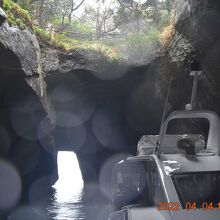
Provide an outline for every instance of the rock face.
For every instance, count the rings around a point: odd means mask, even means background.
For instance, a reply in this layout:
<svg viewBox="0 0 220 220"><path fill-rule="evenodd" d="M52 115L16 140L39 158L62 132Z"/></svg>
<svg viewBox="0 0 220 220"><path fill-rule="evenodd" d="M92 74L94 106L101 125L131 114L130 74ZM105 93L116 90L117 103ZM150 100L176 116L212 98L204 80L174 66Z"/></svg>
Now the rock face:
<svg viewBox="0 0 220 220"><path fill-rule="evenodd" d="M0 40L2 45L6 50L10 50L17 58L21 62L17 65L12 58L11 60L4 58L2 55L1 58L5 62L1 63L6 66L10 66L12 68L22 68L26 76L32 76L36 74L38 77L41 73L41 67L40 63L41 55L39 45L35 35L33 35L30 31L26 29L27 30L22 31L15 27L9 27L6 23L1 26L0 36ZM7 62L12 62L10 63Z"/></svg>
<svg viewBox="0 0 220 220"><path fill-rule="evenodd" d="M147 66L132 68L116 68L112 65L103 65L103 59L97 55L80 53L65 54L48 49L43 52L43 68L47 75L48 90L54 107L56 118L56 125L55 134L57 145L62 146L59 150L65 149L74 150L77 154L80 161L82 171L85 179L97 179L101 168L109 157L122 152L135 154L138 138L143 134L156 134L159 129L159 123L164 99L170 79L173 78L170 101L170 110L183 109L190 100L191 96L192 80L189 76L189 65L191 57L200 60L204 74L199 83L198 108L208 108L220 113L220 108L217 104L220 98L219 79L218 73L220 62L218 61L219 53L219 1L189 0L177 0L176 3L174 31L173 36L166 53Z"/></svg>
<svg viewBox="0 0 220 220"><path fill-rule="evenodd" d="M102 72L101 78L99 78L100 74L96 72L92 72L84 69L71 71L66 73L54 72L47 76L47 81L49 95L53 105L56 118L55 123L56 127L54 135L56 143L60 150L70 150L77 153L83 176L85 181L98 181L100 173L105 163L112 157L119 159L117 154L124 154L123 158L128 154L135 154L137 142L141 135L147 132L156 134L158 130L161 113L161 103L160 99L156 97L155 78L155 72L146 66L133 68L124 72L115 79L108 79L108 72L115 71L113 64L111 69L107 69L107 79L105 79L105 72Z"/></svg>
<svg viewBox="0 0 220 220"><path fill-rule="evenodd" d="M74 151L77 155L82 173L83 178L86 182L95 181L99 181L100 175L106 162L112 157L111 166L115 161L125 157L129 154L135 154L137 142L141 135L147 132L156 134L158 131L158 127L161 115L161 100L157 97L155 84L156 78L154 67L149 68L148 66L136 67L126 67L122 65L116 65L109 63L100 55L96 52L89 51L85 53L84 51L78 51L74 53L67 54L54 50L43 48L42 65L43 69L46 73L47 90L54 109L55 127L54 138L59 150L67 150ZM112 175L108 175L108 183L110 176Z"/></svg>
<svg viewBox="0 0 220 220"><path fill-rule="evenodd" d="M115 161L135 153L138 140L143 134L158 134L164 97L171 77L174 79L171 90L170 106L172 110L181 109L190 101L192 81L189 77L189 60L193 57L200 60L204 74L199 83L198 108L206 108L214 110L220 115L220 108L218 104L220 99L220 78L218 73L220 69L219 57L220 53L220 4L218 0L176 0L175 28L172 39L165 54L146 66L134 67L127 67L109 63L98 52L90 51L77 51L67 54L48 48L40 48L36 37L27 30L21 31L4 23L0 28L0 116L0 155L17 169L23 185L23 196L31 202L36 202L38 184L45 186L52 185L56 178L56 162L55 155L57 150L70 150L77 153L84 181L97 181L105 185L109 177L109 168Z"/></svg>
<svg viewBox="0 0 220 220"><path fill-rule="evenodd" d="M57 173L54 143L51 135L52 129L50 122L48 108L49 110L49 103L45 91L46 88L40 63L41 55L39 45L35 36L28 30L22 31L14 27L9 27L5 22L0 28L0 98L0 162L3 160L15 168L22 184L21 198L34 204L41 196L36 199L37 190L41 191L39 182L44 181L44 188L46 189L54 183L57 177ZM6 182L6 191L15 190L8 187ZM0 210L1 213L9 210ZM9 209L14 207L7 207Z"/></svg>
<svg viewBox="0 0 220 220"><path fill-rule="evenodd" d="M3 23L6 19L6 15L2 9L0 7L0 25L4 24Z"/></svg>
<svg viewBox="0 0 220 220"><path fill-rule="evenodd" d="M215 103L218 103L220 98L219 87L220 78L219 76L220 64L219 60L220 50L220 32L219 28L220 22L220 2L216 0L209 1L201 0L178 0L176 3L175 32L165 57L160 58L161 76L161 88L167 88L168 80L171 76L174 77L174 82L172 91L171 102L174 109L183 108L184 104L189 103L192 80L188 77L189 71L189 62L192 57L198 59L202 65L203 75L199 84L198 104L197 108L206 108L214 110L219 114L220 112L220 107ZM179 102L181 96L183 103ZM172 74L168 71L172 69ZM180 86L184 84L186 86ZM186 96L189 98L184 98Z"/></svg>
<svg viewBox="0 0 220 220"><path fill-rule="evenodd" d="M120 65L109 62L107 58L100 53L94 50L77 50L73 52L68 53L64 53L60 51L49 48L44 48L43 46L42 51L42 55L41 60L43 72L50 76L54 73L58 73L62 74L69 73L76 70L85 70L90 71L96 74L98 78L105 80L109 80L120 78L128 68L122 62Z"/></svg>

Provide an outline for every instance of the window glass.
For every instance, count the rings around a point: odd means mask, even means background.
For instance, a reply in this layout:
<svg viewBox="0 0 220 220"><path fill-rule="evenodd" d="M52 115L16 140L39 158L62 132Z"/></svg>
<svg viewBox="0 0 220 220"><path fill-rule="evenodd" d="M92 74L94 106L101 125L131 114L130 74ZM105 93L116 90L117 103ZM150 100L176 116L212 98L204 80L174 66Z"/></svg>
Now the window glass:
<svg viewBox="0 0 220 220"><path fill-rule="evenodd" d="M220 200L220 173L218 172L202 172L200 173L191 173L173 174L172 177L173 182L179 197L181 203L183 208L186 208L186 203L191 203L191 204L195 202L197 208L201 208L204 204L205 202L209 204L213 202L213 207L218 207L218 204Z"/></svg>
<svg viewBox="0 0 220 220"><path fill-rule="evenodd" d="M113 173L112 184L113 201L117 206L122 207L122 206L134 204L148 206L156 206L160 202L164 202L165 200L161 182L160 180L158 171L155 162L151 161L126 161L115 165Z"/></svg>
<svg viewBox="0 0 220 220"><path fill-rule="evenodd" d="M190 143L195 150L196 154L206 149L207 147L207 141L209 133L209 128L210 124L208 120L203 118L198 118L190 119L186 118L188 119L174 119L169 122L167 129L166 134L163 140L163 149L164 153L185 153L185 151L180 147L179 143L184 139Z"/></svg>

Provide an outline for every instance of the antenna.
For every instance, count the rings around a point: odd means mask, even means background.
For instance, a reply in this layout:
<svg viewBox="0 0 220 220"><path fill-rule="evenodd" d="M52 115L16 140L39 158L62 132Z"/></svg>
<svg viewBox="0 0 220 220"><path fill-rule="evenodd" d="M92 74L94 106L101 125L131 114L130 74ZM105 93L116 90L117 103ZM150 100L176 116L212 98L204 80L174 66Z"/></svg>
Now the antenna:
<svg viewBox="0 0 220 220"><path fill-rule="evenodd" d="M199 77L202 73L201 67L199 61L195 59L192 59L190 63L191 69L190 76L193 76L194 77L193 81L193 85L191 99L191 105L190 110L192 110L196 108L196 99L198 83Z"/></svg>
<svg viewBox="0 0 220 220"><path fill-rule="evenodd" d="M155 149L154 153L159 159L160 155L160 148L161 138L162 132L162 128L165 118L167 111L168 102L170 94L171 85L172 85L173 78L170 79L170 80L168 89L166 98L165 107L163 113L162 119L161 122L159 135L158 140L157 140Z"/></svg>

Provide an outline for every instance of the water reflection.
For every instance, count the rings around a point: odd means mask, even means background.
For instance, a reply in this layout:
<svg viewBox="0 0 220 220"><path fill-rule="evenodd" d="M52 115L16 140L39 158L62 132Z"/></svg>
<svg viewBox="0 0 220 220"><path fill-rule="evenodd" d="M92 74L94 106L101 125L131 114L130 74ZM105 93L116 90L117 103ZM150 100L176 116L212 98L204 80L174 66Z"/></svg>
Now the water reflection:
<svg viewBox="0 0 220 220"><path fill-rule="evenodd" d="M47 209L50 219L57 220L107 220L108 215L111 210L111 206L109 204L107 199L101 192L98 185L93 183L84 185L76 156L73 152L58 152L58 167L59 179L54 186L55 190L54 195L50 199Z"/></svg>
<svg viewBox="0 0 220 220"><path fill-rule="evenodd" d="M74 191L70 192L69 193L68 195L63 193L63 191L56 190L55 194L52 200L48 209L50 217L55 220L75 220L73 219L85 220L84 203L83 205L82 198L83 191L82 189L78 189L78 191Z"/></svg>
<svg viewBox="0 0 220 220"><path fill-rule="evenodd" d="M85 219L83 211L82 196L83 186L83 182L81 173L79 167L78 161L76 155L72 152L58 152L57 158L58 164L58 169L59 179L53 187L55 188L55 193L52 199L50 206L48 210L54 220Z"/></svg>
<svg viewBox="0 0 220 220"><path fill-rule="evenodd" d="M57 220L107 220L109 214L112 210L112 208L108 201L98 188L98 187L92 184L92 185L85 186L77 191L69 193L69 196L63 196L63 194L57 190L52 197L47 209L50 219Z"/></svg>

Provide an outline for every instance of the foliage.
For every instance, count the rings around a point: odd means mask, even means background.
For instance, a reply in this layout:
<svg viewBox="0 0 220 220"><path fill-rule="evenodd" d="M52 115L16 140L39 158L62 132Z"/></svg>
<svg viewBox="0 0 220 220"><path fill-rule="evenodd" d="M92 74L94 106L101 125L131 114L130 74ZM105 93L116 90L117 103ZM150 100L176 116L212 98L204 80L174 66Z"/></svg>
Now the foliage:
<svg viewBox="0 0 220 220"><path fill-rule="evenodd" d="M127 60L133 62L146 62L150 61L153 56L157 52L159 45L159 40L160 32L155 27L151 27L150 31L145 32L133 33L129 34L127 38L125 38L125 40L119 44L119 48L118 50L121 55L121 56L126 57Z"/></svg>
<svg viewBox="0 0 220 220"><path fill-rule="evenodd" d="M11 6L11 2L12 4L11 0L2 0L2 7L4 10L8 10Z"/></svg>
<svg viewBox="0 0 220 220"><path fill-rule="evenodd" d="M72 21L70 29L71 30L75 31L79 33L86 34L93 34L94 32L88 25L80 22L81 21L75 20L73 21Z"/></svg>
<svg viewBox="0 0 220 220"><path fill-rule="evenodd" d="M74 33L78 35L77 36L84 38L88 37L88 39L92 39L91 38L94 32L87 24L83 23L78 20L73 20L69 23L68 19L65 19L63 25L58 17L54 17L51 21L53 27L58 30L62 30L62 32L70 33Z"/></svg>
<svg viewBox="0 0 220 220"><path fill-rule="evenodd" d="M171 38L173 29L172 22L172 2L175 0L148 0L144 1L140 0L113 0L109 1L105 0L96 0L93 5L86 5L84 13L77 17L74 14L85 0L16 0L17 4L9 0L3 0L3 8L7 14L9 25L17 26L21 29L28 27L34 31L41 41L48 45L64 51L68 51L81 49L90 50L95 50L112 60L117 60L122 57L129 61L146 63L152 59L158 51L160 44L164 49L168 45ZM31 14L32 22L29 15ZM20 4L24 9L19 6Z"/></svg>
<svg viewBox="0 0 220 220"><path fill-rule="evenodd" d="M29 11L29 13L33 10L31 6L38 1L36 0L16 0L16 3L24 9Z"/></svg>
<svg viewBox="0 0 220 220"><path fill-rule="evenodd" d="M114 49L100 42L91 41L87 40L78 40L70 38L66 36L66 33L58 34L53 34L49 31L47 31L39 27L35 26L34 30L37 36L45 43L51 46L61 50L65 52L69 52L75 50L81 49L82 50L92 50L97 51L101 54L100 55L104 56L111 61L115 61L119 60L119 56L118 55Z"/></svg>
<svg viewBox="0 0 220 220"><path fill-rule="evenodd" d="M49 31L43 29L38 26L35 25L34 27L34 31L37 36L44 42L50 42L51 40L51 36Z"/></svg>
<svg viewBox="0 0 220 220"><path fill-rule="evenodd" d="M33 25L31 20L29 16L27 11L23 9L17 4L9 0L4 0L3 3L3 9L6 11L8 23L13 26L17 26L21 29L23 30L24 29L27 27L28 27L31 29L33 29Z"/></svg>
<svg viewBox="0 0 220 220"><path fill-rule="evenodd" d="M160 39L161 47L162 48L161 50L162 54L167 48L168 47L173 35L174 31L174 24L172 23L170 24L164 28L160 35Z"/></svg>

